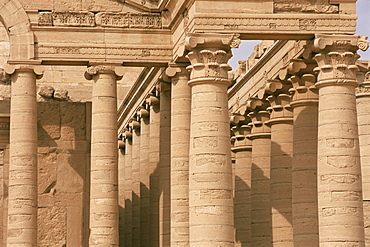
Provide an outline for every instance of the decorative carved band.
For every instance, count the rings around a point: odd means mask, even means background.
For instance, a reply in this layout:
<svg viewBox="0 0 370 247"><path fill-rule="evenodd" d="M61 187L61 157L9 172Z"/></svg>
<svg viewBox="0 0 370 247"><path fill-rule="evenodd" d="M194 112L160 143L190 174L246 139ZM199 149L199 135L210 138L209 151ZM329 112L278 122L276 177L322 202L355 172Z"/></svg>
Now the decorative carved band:
<svg viewBox="0 0 370 247"><path fill-rule="evenodd" d="M96 22L97 26L108 27L132 28L156 28L158 29L162 27L161 18L160 14L155 14L127 13L97 13L96 16Z"/></svg>
<svg viewBox="0 0 370 247"><path fill-rule="evenodd" d="M39 26L64 26L87 27L92 27L97 26L106 27L129 28L145 28L158 29L162 28L162 22L161 15L156 13L131 13L127 12L123 13L118 13L102 12L95 14L92 12L40 12L38 18L38 22Z"/></svg>
<svg viewBox="0 0 370 247"><path fill-rule="evenodd" d="M323 13L330 14L339 13L339 6L337 5L323 4L312 4L292 3L276 3L275 1L274 6L274 11L275 13L282 12L293 12L314 13Z"/></svg>
<svg viewBox="0 0 370 247"><path fill-rule="evenodd" d="M67 46L45 45L39 45L37 51L37 52L40 57L45 57L42 55L53 55L57 54L64 55L74 55L78 54L88 56L97 56L101 55L102 56L108 55L114 56L137 57L172 57L172 49L160 48L155 49L139 48L115 47L107 47L95 46L86 47L88 46L83 47L79 46Z"/></svg>
<svg viewBox="0 0 370 247"><path fill-rule="evenodd" d="M284 31L291 30L310 31L314 30L319 31L323 31L330 27L335 26L346 29L350 28L353 29L356 27L356 20L355 16L348 18L340 18L332 17L334 18L321 17L317 15L304 18L300 15L294 14L290 16L284 15L277 17L275 15L259 15L236 17L227 17L195 16L194 21L195 25L206 26L212 26L213 29L236 30L264 30L262 31L271 30L280 30Z"/></svg>

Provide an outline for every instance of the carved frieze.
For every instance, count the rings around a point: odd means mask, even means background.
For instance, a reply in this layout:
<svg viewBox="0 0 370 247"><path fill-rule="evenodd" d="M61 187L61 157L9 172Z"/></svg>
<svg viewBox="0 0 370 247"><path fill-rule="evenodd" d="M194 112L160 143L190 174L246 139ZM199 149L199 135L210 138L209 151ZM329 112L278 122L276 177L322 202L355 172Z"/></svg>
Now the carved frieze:
<svg viewBox="0 0 370 247"><path fill-rule="evenodd" d="M337 13L339 12L339 6L337 5L329 4L329 0L274 0L274 11L275 13L282 12L289 12L320 13L324 13L328 14Z"/></svg>
<svg viewBox="0 0 370 247"><path fill-rule="evenodd" d="M131 13L127 12L123 13L118 13L102 12L95 14L92 12L40 12L38 18L38 26L64 26L87 27L101 26L102 27L130 28L147 28L158 29L162 28L162 24L161 15L156 13Z"/></svg>
<svg viewBox="0 0 370 247"><path fill-rule="evenodd" d="M108 27L134 28L162 28L161 18L160 14L144 13L97 13L96 16L96 22L97 26Z"/></svg>
<svg viewBox="0 0 370 247"><path fill-rule="evenodd" d="M355 30L356 24L356 16L350 16L345 18L331 17L315 15L311 15L307 14L307 16L294 14L290 15L281 15L277 14L275 15L258 15L238 17L217 17L201 15L194 17L194 24L200 28L228 30L262 30L266 31L270 30L283 31L295 30L306 31L324 31L330 29L330 27L334 27L346 29L350 28Z"/></svg>
<svg viewBox="0 0 370 247"><path fill-rule="evenodd" d="M113 56L136 57L168 57L172 56L172 50L164 48L153 49L141 48L114 47L86 46L67 46L45 45L39 45L37 51L38 56L43 57L51 55L81 55L90 57L91 56L106 56L104 55L115 57Z"/></svg>

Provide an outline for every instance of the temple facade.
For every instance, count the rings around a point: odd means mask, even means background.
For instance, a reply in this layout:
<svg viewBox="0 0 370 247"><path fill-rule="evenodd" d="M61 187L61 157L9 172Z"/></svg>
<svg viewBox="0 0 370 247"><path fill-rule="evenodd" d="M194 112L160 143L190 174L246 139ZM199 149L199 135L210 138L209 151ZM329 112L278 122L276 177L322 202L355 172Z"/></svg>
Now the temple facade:
<svg viewBox="0 0 370 247"><path fill-rule="evenodd" d="M359 60L358 50L366 51L368 47L367 37L354 35L356 28L356 0L145 0L70 0L56 1L0 0L0 246L9 247L230 247L353 247L370 246L370 62ZM249 57L239 61L239 66L234 70L227 64L242 40L262 40Z"/></svg>

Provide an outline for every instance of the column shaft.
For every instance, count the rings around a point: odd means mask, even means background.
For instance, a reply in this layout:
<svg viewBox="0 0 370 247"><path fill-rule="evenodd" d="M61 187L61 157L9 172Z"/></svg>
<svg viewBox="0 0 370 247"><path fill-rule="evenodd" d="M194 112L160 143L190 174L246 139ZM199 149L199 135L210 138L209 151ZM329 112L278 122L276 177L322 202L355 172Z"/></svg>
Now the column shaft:
<svg viewBox="0 0 370 247"><path fill-rule="evenodd" d="M190 195L190 222L191 246L214 246L218 244L222 246L233 246L234 234L233 211L232 178L229 126L227 106L227 84L207 84L192 85L192 106L190 148L189 187Z"/></svg>
<svg viewBox="0 0 370 247"><path fill-rule="evenodd" d="M170 135L171 127L171 91L170 84L161 81L160 88L160 151L159 174L159 186L160 190L159 205L159 233L160 235L159 246L170 246L170 205L171 201L170 194L170 167L171 163L170 159L171 143L171 133Z"/></svg>
<svg viewBox="0 0 370 247"><path fill-rule="evenodd" d="M149 112L150 141L149 146L149 162L150 184L150 246L156 247L159 246L159 198L160 194L159 185L159 150L160 122L159 99L151 95L147 100L150 107Z"/></svg>
<svg viewBox="0 0 370 247"><path fill-rule="evenodd" d="M132 139L132 246L136 247L140 246L140 236L141 232L140 225L140 143L141 139L139 127L134 126L133 130ZM134 121L138 126L139 122Z"/></svg>
<svg viewBox="0 0 370 247"><path fill-rule="evenodd" d="M140 143L140 231L140 245L144 247L150 246L150 197L149 193L150 181L149 182L150 177L149 170L150 170L149 163L149 141L150 130L148 113L145 109L141 109L140 112L146 112L141 115L141 125L140 132L141 130Z"/></svg>
<svg viewBox="0 0 370 247"><path fill-rule="evenodd" d="M171 91L170 84L161 81L160 88L160 144L159 148L160 152L159 169L159 186L160 190L159 203L159 233L160 237L159 242L159 246L170 246L170 205L171 201L170 196L170 154L171 146L170 148L171 136L170 132L171 130Z"/></svg>
<svg viewBox="0 0 370 247"><path fill-rule="evenodd" d="M117 77L113 71L106 70L102 70L93 75L94 82L93 86L92 109L91 158L91 179L90 202L90 246L102 247L105 246L118 246L118 228L119 224L118 219L118 175L117 152L117 107L116 84Z"/></svg>
<svg viewBox="0 0 370 247"><path fill-rule="evenodd" d="M351 85L339 85L327 86L319 89L318 151L318 196L319 218L319 233L321 245L334 246L335 243L346 241L354 244L361 243L359 246L364 246L364 236L361 173L357 125L357 119L355 97L355 87Z"/></svg>
<svg viewBox="0 0 370 247"><path fill-rule="evenodd" d="M365 246L370 246L370 228L365 226L368 226L370 222L370 157L370 141L370 132L368 131L370 128L370 92L369 88L370 80L370 72L365 73L365 81L357 88L356 93L357 112L359 128L359 143L361 159L361 165L363 194L363 198L365 234Z"/></svg>
<svg viewBox="0 0 370 247"><path fill-rule="evenodd" d="M118 192L119 214L119 242L121 247L125 246L124 245L125 233L125 147L121 147L119 146L118 153ZM125 143L121 141L119 141L119 145L120 145L124 145Z"/></svg>
<svg viewBox="0 0 370 247"><path fill-rule="evenodd" d="M131 133L125 132L125 134L130 136L130 138L126 137L125 150L125 181L124 179L125 187L125 238L124 236L125 241L123 246L126 247L132 247L132 144ZM120 243L120 246L122 246L122 243Z"/></svg>
<svg viewBox="0 0 370 247"><path fill-rule="evenodd" d="M272 231L271 226L271 213L270 190L270 165L271 143L270 138L259 138L257 139L253 139L252 164L252 179L251 184L252 188L251 197L251 235L252 242L257 246L271 246Z"/></svg>
<svg viewBox="0 0 370 247"><path fill-rule="evenodd" d="M22 70L16 70L12 77L11 104L10 135L10 149L9 182L8 213L7 238L7 246L28 246L37 247L37 117L36 94L36 75L31 68Z"/></svg>
<svg viewBox="0 0 370 247"><path fill-rule="evenodd" d="M171 96L171 246L175 247L180 246L189 246L189 151L190 129L191 95L191 91L188 84L189 78L189 74L183 67L172 79Z"/></svg>

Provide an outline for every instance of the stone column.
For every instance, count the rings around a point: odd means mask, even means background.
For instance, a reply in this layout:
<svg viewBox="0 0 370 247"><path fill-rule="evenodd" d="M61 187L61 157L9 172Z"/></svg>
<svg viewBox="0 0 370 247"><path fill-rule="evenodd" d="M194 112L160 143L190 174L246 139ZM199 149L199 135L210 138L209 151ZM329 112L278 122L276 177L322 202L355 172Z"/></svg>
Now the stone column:
<svg viewBox="0 0 370 247"><path fill-rule="evenodd" d="M37 114L36 91L36 78L43 73L37 71L37 67L25 65L19 65L6 67L6 73L11 75L12 84L11 97L10 139L10 157L9 172L8 205L7 245L8 246L37 246L37 198L38 194L37 173Z"/></svg>
<svg viewBox="0 0 370 247"><path fill-rule="evenodd" d="M251 186L251 240L253 246L266 247L271 246L271 213L270 190L270 173L271 133L270 127L265 124L269 119L270 116L268 112L263 110L255 110L248 115L251 119L251 134L249 138L252 142L252 163Z"/></svg>
<svg viewBox="0 0 370 247"><path fill-rule="evenodd" d="M125 232L125 147L126 145L125 140L118 140L118 195L119 217L119 240L120 246L123 246L124 242Z"/></svg>
<svg viewBox="0 0 370 247"><path fill-rule="evenodd" d="M364 216L365 234L365 246L370 245L370 228L365 226L369 226L370 220L370 151L370 132L368 131L370 128L370 114L369 116L370 108L370 72L366 72L364 81L356 90L356 97L358 122L359 136L359 143L361 159L361 163L363 195Z"/></svg>
<svg viewBox="0 0 370 247"><path fill-rule="evenodd" d="M149 96L146 101L149 106L149 124L150 130L149 157L149 161L150 187L150 246L159 246L159 197L160 193L159 188L159 176L158 172L159 160L159 148L160 122L159 99L155 97L156 89L155 93Z"/></svg>
<svg viewBox="0 0 370 247"><path fill-rule="evenodd" d="M245 247L252 246L251 239L251 183L252 161L252 142L247 137L251 132L251 127L247 123L245 116L233 116L231 123L238 125L231 127L235 137L234 145L231 150L235 153L235 177L234 182L235 186L234 199L234 211L235 233L235 247Z"/></svg>
<svg viewBox="0 0 370 247"><path fill-rule="evenodd" d="M132 133L128 128L123 134L123 138L125 139L125 175L124 179L125 197L125 215L124 230L125 234L124 239L125 239L124 246L120 241L120 246L128 247L132 247Z"/></svg>
<svg viewBox="0 0 370 247"><path fill-rule="evenodd" d="M301 73L293 76L289 79L293 86L290 90L292 95L291 104L293 111L294 124L293 127L293 152L292 175L292 202L293 236L294 246L310 246L314 247L319 246L318 237L318 222L317 199L317 135L318 113L318 91L315 85L316 79L314 75ZM305 65L302 60L297 63L302 63L305 68Z"/></svg>
<svg viewBox="0 0 370 247"><path fill-rule="evenodd" d="M319 236L320 246L336 246L343 245L364 246L364 232L361 173L356 105L355 89L358 85L356 78L357 67L355 63L359 57L356 52L358 48L366 50L368 43L365 37L344 35L316 35L314 42L314 51L319 53L314 57L317 62L318 81L315 86L319 89L318 145L318 199L319 221Z"/></svg>
<svg viewBox="0 0 370 247"><path fill-rule="evenodd" d="M189 78L189 73L186 69L186 65L176 64L170 64L170 65L166 72L168 76L172 77L171 96L171 246L175 247L180 246L189 246L189 160L190 126L191 98L191 91L188 84Z"/></svg>
<svg viewBox="0 0 370 247"><path fill-rule="evenodd" d="M149 149L150 137L149 114L149 110L145 109L146 103L144 106L139 109L137 113L140 118L140 156L139 160L140 164L140 245L145 247L146 246L150 246L150 223L150 201L149 188L150 184L149 177L150 179L149 168Z"/></svg>
<svg viewBox="0 0 370 247"><path fill-rule="evenodd" d="M163 81L160 84L160 144L159 148L160 152L159 169L159 186L160 190L159 205L159 233L160 237L159 242L159 246L170 246L170 206L171 202L170 193L170 170L171 160L170 161L171 142L171 84Z"/></svg>
<svg viewBox="0 0 370 247"><path fill-rule="evenodd" d="M136 116L132 120L129 125L132 130L132 156L131 160L132 168L132 209L132 246L137 247L135 246L140 246L140 230L141 232L140 225L140 143L141 139L140 132L140 117Z"/></svg>
<svg viewBox="0 0 370 247"><path fill-rule="evenodd" d="M280 246L284 247L293 246L292 210L292 164L293 142L293 117L292 110L290 106L290 96L286 94L278 94L275 96L269 96L268 99L270 102L271 107L269 108L270 114L270 119L267 124L271 127L271 158L270 189L271 197L270 197L272 209L271 215L272 223L272 240L273 246Z"/></svg>
<svg viewBox="0 0 370 247"><path fill-rule="evenodd" d="M88 68L85 74L86 79L93 80L92 111L91 144L91 178L90 201L90 234L89 245L98 247L109 246L118 246L119 242L118 229L119 225L118 218L118 175L117 152L117 95L116 82L119 78L119 69L112 66L93 66Z"/></svg>
<svg viewBox="0 0 370 247"><path fill-rule="evenodd" d="M191 88L192 98L190 137L189 192L189 206L190 246L222 246L226 247L234 245L233 195L233 186L231 161L230 138L227 89L230 84L227 73L231 68L226 64L231 56L230 45L236 45L241 41L236 40L234 36L210 34L192 34L187 40L187 49L192 51L187 55L192 65L188 67L191 72L189 84Z"/></svg>

